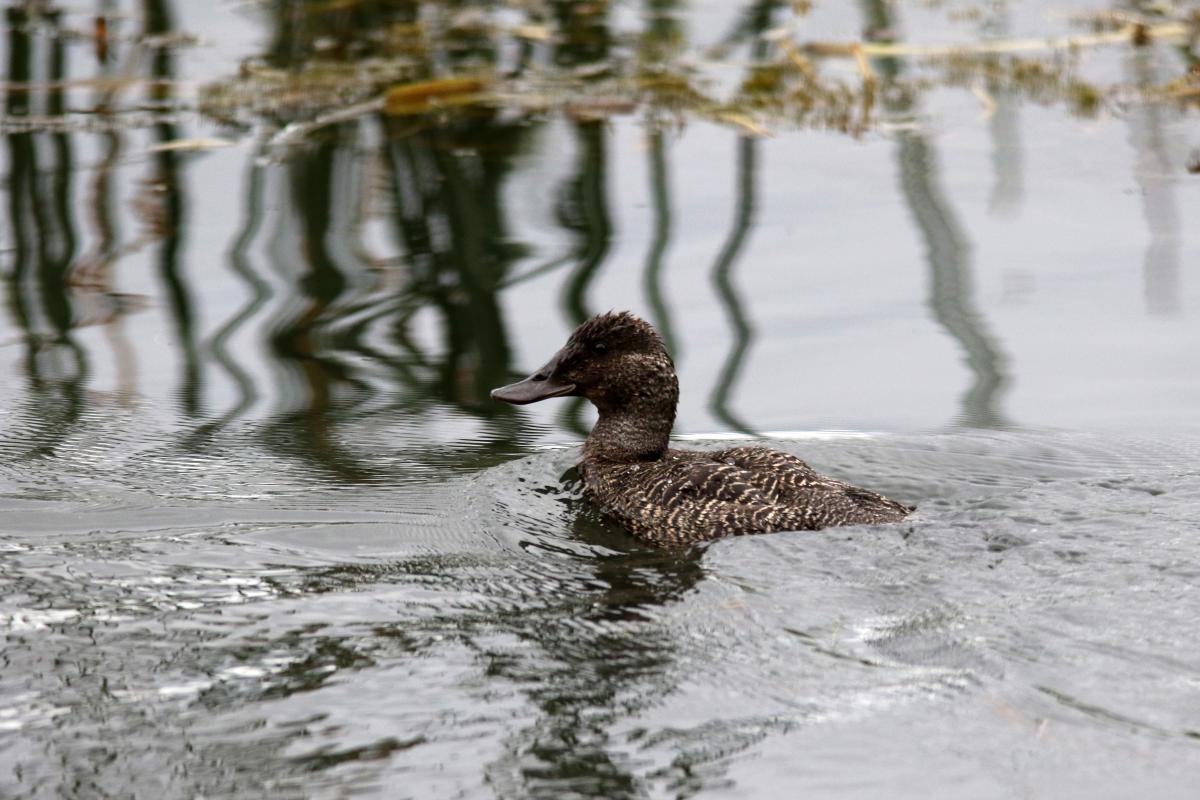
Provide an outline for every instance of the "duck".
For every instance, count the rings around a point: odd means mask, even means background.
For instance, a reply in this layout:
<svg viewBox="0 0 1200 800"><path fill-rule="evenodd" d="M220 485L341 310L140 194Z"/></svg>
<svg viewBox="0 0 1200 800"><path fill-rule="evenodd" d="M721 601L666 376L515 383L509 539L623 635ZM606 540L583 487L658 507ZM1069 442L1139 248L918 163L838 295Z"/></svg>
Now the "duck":
<svg viewBox="0 0 1200 800"><path fill-rule="evenodd" d="M821 474L796 456L756 444L716 450L684 450L669 446L679 398L679 384L674 363L655 327L627 311L614 311L592 317L579 325L546 364L522 380L490 391L494 400L518 406L561 397L582 397L597 408L598 417L583 446L579 469L586 498L639 539L656 546L685 545L739 535L824 529L837 526L893 523L903 520L916 509L879 494Z"/></svg>

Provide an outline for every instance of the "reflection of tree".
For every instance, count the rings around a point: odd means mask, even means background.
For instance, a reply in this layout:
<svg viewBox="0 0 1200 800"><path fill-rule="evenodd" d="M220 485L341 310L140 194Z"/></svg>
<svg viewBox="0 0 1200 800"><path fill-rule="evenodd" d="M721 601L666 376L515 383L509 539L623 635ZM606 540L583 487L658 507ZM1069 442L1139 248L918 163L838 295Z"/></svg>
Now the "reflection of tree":
<svg viewBox="0 0 1200 800"><path fill-rule="evenodd" d="M732 328L732 344L723 364L710 401L713 412L720 420L734 430L749 433L754 433L729 407L729 399L740 375L753 335L753 331L731 277L731 270L740 255L748 233L752 225L755 208L755 194L754 190L757 142L749 137L741 137L739 141L737 169L738 186L734 224L718 256L713 269L713 280Z"/></svg>
<svg viewBox="0 0 1200 800"><path fill-rule="evenodd" d="M587 292L609 252L613 231L607 196L608 165L607 148L607 129L602 121L582 119L573 124L578 149L577 167L574 175L560 189L557 205L558 222L575 238L572 256L574 264L565 281L562 292L562 304L569 322L573 327L594 314L587 304ZM603 64L609 54L610 36L608 29L607 10L604 4L589 4L582 7L573 0L555 0L551 7L564 35L553 51L555 60L560 67L577 68ZM565 404L560 414L563 426L582 437L589 433L584 420L585 401L576 397Z"/></svg>
<svg viewBox="0 0 1200 800"><path fill-rule="evenodd" d="M70 137L65 133L39 134L19 132L8 135L10 170L7 183L9 225L13 243L13 267L7 282L9 311L23 332L30 409L28 430L10 433L10 437L27 440L20 449L35 455L49 452L69 436L83 412L83 392L88 372L86 352L72 337L74 311L68 294L70 269L77 248L71 183L74 166ZM32 79L36 49L29 31L30 16L19 7L5 10L9 30L7 80L18 85ZM47 76L51 82L63 81L66 73L59 13L51 11L42 13L42 21L50 26L45 52ZM12 116L23 116L33 111L32 92L8 91L5 100L5 112ZM44 95L46 113L62 114L64 100L60 88L49 88ZM41 159L47 149L41 144L48 143L49 165Z"/></svg>
<svg viewBox="0 0 1200 800"><path fill-rule="evenodd" d="M594 314L587 304L587 291L609 252L612 235L612 228L607 199L607 164L606 131L601 122L589 121L576 123L575 131L579 146L579 152L577 172L564 188L558 203L560 224L572 232L577 241L574 251L574 264L564 284L562 302L570 323L575 326ZM576 397L566 404L561 415L564 425L581 437L589 432L583 420L585 401Z"/></svg>
<svg viewBox="0 0 1200 800"><path fill-rule="evenodd" d="M120 294L115 291L115 264L119 257L119 231L116 199L118 188L115 174L123 151L124 134L114 125L113 129L99 135L102 142L102 156L92 178L86 204L91 212L86 215L92 224L94 244L90 253L81 256L72 269L72 282L86 291L85 297L92 301L97 322L103 322L112 349L116 368L119 395L126 403L131 400L137 389L135 350L125 335L123 324L125 313L141 299ZM111 120L115 88L96 92L95 102L98 114ZM102 74L111 78L113 71L108 62L108 44L98 42L98 57ZM78 318L87 314L77 309L76 325L87 324Z"/></svg>
<svg viewBox="0 0 1200 800"><path fill-rule="evenodd" d="M672 234L672 217L668 178L668 166L662 132L655 129L648 137L651 185L651 199L655 213L652 236L645 266L643 283L653 317L652 322L662 336L668 350L678 365L681 358L681 346L675 335L667 302L663 293L661 274L665 255Z"/></svg>
<svg viewBox="0 0 1200 800"><path fill-rule="evenodd" d="M352 181L335 179L335 172L343 155L346 133L340 125L286 165L284 188L297 229L298 273L289 277L298 295L276 322L270 338L272 352L290 384L299 390L300 408L284 407L274 416L264 431L266 441L294 458L308 462L316 471L329 473L344 481L361 481L372 475L372 470L337 445L334 433L339 413L353 412L354 398L368 388L335 356L340 351L323 346L323 337L349 282L335 255L345 250L337 246L344 231L333 224L339 220L339 210L353 205L349 192ZM276 269L288 270L286 263L276 263Z"/></svg>
<svg viewBox="0 0 1200 800"><path fill-rule="evenodd" d="M665 256L673 234L673 217L670 191L669 166L664 135L665 120L652 117L648 120L647 141L651 204L654 212L651 238L644 268L643 285L653 322L677 365L681 362L682 344L675 334L667 301L663 293L662 274ZM645 4L646 28L640 44L641 57L646 69L651 71L670 59L682 40L683 34L678 18L678 0L648 0Z"/></svg>
<svg viewBox="0 0 1200 800"><path fill-rule="evenodd" d="M367 0L329 3L318 0L275 0L270 6L271 37L264 56L269 63L286 69L297 68L310 59L318 56L338 60L355 60L377 55L381 52L381 38L378 33L395 24L410 24L416 21L422 4L416 0Z"/></svg>
<svg viewBox="0 0 1200 800"><path fill-rule="evenodd" d="M900 136L898 157L901 187L925 243L931 281L929 302L935 319L963 348L968 366L974 376L973 383L962 397L962 422L968 426L987 428L1001 427L1006 424L1002 412L997 408L1000 391L1005 383L1005 359L986 327L980 314L973 306L973 277L969 269L969 244L949 206L936 183L937 170L932 149L922 135L903 132Z"/></svg>
<svg viewBox="0 0 1200 800"><path fill-rule="evenodd" d="M987 87L995 106L989 116L988 127L992 142L993 185L989 203L991 210L1006 213L1015 211L1023 200L1023 169L1019 121L1019 97L1011 87L997 85ZM983 25L983 32L986 38L1003 38L1009 34L1008 7L997 4Z"/></svg>
<svg viewBox="0 0 1200 800"><path fill-rule="evenodd" d="M757 143L751 136L740 136L738 146L736 202L732 227L716 259L712 274L713 282L732 328L732 344L723 364L710 400L710 408L721 421L734 430L751 434L753 430L730 409L730 399L741 373L753 336L753 329L732 279L732 269L740 257L748 235L752 228L756 211ZM731 41L746 36L751 36L753 57L759 61L764 56L766 43L761 34L768 29L779 5L778 0L761 0L749 8Z"/></svg>
<svg viewBox="0 0 1200 800"><path fill-rule="evenodd" d="M906 130L898 133L898 160L901 188L926 247L926 255L930 270L930 306L935 319L962 348L973 377L972 384L962 398L962 423L975 427L1002 427L1006 422L998 407L999 395L1005 384L1005 359L973 303L973 281L969 262L970 246L949 204L937 184L937 169L933 150L922 134ZM885 79L886 104L890 113L911 113L915 100L901 93L886 90L899 73L899 65L894 59L881 59L877 70ZM863 0L864 14L868 31L895 31L889 5L878 0Z"/></svg>
<svg viewBox="0 0 1200 800"><path fill-rule="evenodd" d="M247 194L245 209L242 214L243 227L235 238L229 254L229 266L246 285L251 295L245 304L225 321L210 340L209 348L218 364L223 368L237 388L239 398L236 404L218 421L210 425L208 429L217 429L246 412L258 400L258 391L254 377L229 351L229 343L234 335L261 310L271 295L269 284L256 273L250 261L249 249L261 227L263 216L262 190L264 168L260 164L251 162L246 180Z"/></svg>
<svg viewBox="0 0 1200 800"><path fill-rule="evenodd" d="M498 297L540 271L514 272L523 248L510 240L503 188L516 154L541 122L539 114L478 107L452 114L394 118L364 116L317 132L289 166L251 168L245 207L252 209L279 200L272 187L285 185L298 227L277 230L266 255L280 265L295 262L287 238L298 232L306 239L300 266L275 293L249 262L263 238L253 215L234 240L229 268L250 291L248 302L219 319L208 350L198 347L197 311L183 260L187 219L184 167L193 156L163 148L150 155L151 173L141 200L156 240L156 258L182 374L177 393L183 415L199 421L204 417L204 360L208 356L233 383L239 399L208 422L214 430L250 411L266 384L229 343L264 312L275 318L268 360L289 415L298 391L314 416L294 419L348 421L355 415L393 411L424 413L439 403L490 421L487 452L499 452L525 434L522 413L489 402L487 389L511 379L510 339ZM609 4L559 1L526 13L526 21L549 24L553 36L524 38L487 22L486 3L330 2L294 0L262 7L270 30L262 61L287 74L389 58L412 58L415 78L481 73L514 75L531 62L587 87L615 71L646 82L645 105L653 123L688 103L686 71L676 71L676 56L687 49L674 0L646 0L646 23L633 58L615 47ZM36 135L9 135L14 192L9 194L21 288L9 282L9 304L26 336L31 377L59 358L82 372L85 355L69 334L80 318L62 284L75 253L69 176L63 179L73 134L62 133L35 148ZM977 381L964 399L970 424L999 424L993 408L1004 362L971 305L965 242L929 172L934 155L917 133L899 136L904 190L928 245L934 278L930 301L936 319L962 344ZM607 185L612 178L608 127L584 111L567 122L577 148L571 173L555 192L559 222L570 238L564 265L561 306L572 324L594 311L587 298L610 256L614 225ZM742 137L737 146L736 203L727 235L710 276L730 325L730 344L710 400L714 413L731 428L747 430L732 401L753 341L753 320L737 291L736 269L754 225L755 141ZM662 275L674 235L669 183L670 145L661 124L650 132L647 153L653 215L642 280L651 315L676 353L680 348ZM769 63L776 47L762 37L785 4L762 0L740 9L720 48L746 47L760 81L747 80L742 94L781 92L830 99L806 83L782 79L789 62ZM153 106L170 109L175 68L169 44L173 6L168 0L140 1L146 66ZM392 230L399 254L384 268L358 257L362 198L374 191L393 207ZM9 55L11 79L30 76L28 27L11 25ZM109 264L123 251L104 213L96 213L99 246L82 263ZM105 194L120 142L111 138L104 165L96 175L97 197ZM348 187L334 204L317 203L303 195L343 183ZM37 182L28 168L51 157L58 183ZM181 136L180 128L164 117L152 129L160 145ZM428 311L437 319L435 347L413 332ZM583 434L582 405L566 404L563 427ZM891 27L886 4L868 3L875 31ZM31 95L14 91L5 96L11 112L19 116ZM17 203L20 190L35 184L38 203ZM277 308L296 301L306 308L297 315ZM368 175L364 163L382 163L383 175ZM896 65L880 61L880 74L895 76ZM61 110L63 96L53 92L46 102ZM29 292L36 273L41 289ZM376 403L386 393L395 404Z"/></svg>
<svg viewBox="0 0 1200 800"><path fill-rule="evenodd" d="M33 165L32 133L14 133L7 136L10 170L7 181L8 219L12 242L13 260L12 277L7 282L9 310L25 334L26 368L32 380L36 383L37 369L36 357L37 345L32 316L24 292L24 283L31 261L29 203L28 195L31 189ZM5 12L9 31L7 79L14 82L28 82L30 75L30 41L25 29L25 15L20 9L10 8ZM5 98L5 113L11 117L27 115L29 111L29 92L7 92Z"/></svg>
<svg viewBox="0 0 1200 800"><path fill-rule="evenodd" d="M507 235L502 188L523 131L486 116L404 135L400 124L387 146L389 173L396 212L396 231L413 273L403 304L410 309L428 303L440 313L444 348L434 384L429 385L442 400L487 417L510 415L488 399L488 391L509 379L510 347L497 295L515 254ZM432 363L412 345L405 331L405 314L396 319L395 338L422 363Z"/></svg>
<svg viewBox="0 0 1200 800"><path fill-rule="evenodd" d="M439 401L493 420L490 436L472 447L485 453L510 449L514 439L525 436L522 415L488 400L489 389L510 379L510 348L497 297L517 250L509 240L502 193L512 157L530 128L482 111L439 124L390 119L357 121L319 131L312 144L293 153L286 167L289 201L301 240L299 274L286 268L296 260L277 233L271 240L270 257L298 294L299 306L282 296L289 309L272 324L272 352L292 402L298 389L303 405L279 411L265 440L320 469L331 466L342 479L365 480L378 471L347 452L333 429L368 415L423 411ZM335 56L363 57L384 46L378 39L362 39L359 27L367 20L377 29L412 24L421 4L362 3L340 11L305 3L279 10L271 59L282 67L296 66L315 51L305 37L333 39ZM393 234L403 255L404 281L399 287L372 263L356 257L364 197L390 201ZM489 38L458 30L443 43L446 49L426 53L430 70L449 59L490 60ZM247 255L258 235L257 223L238 236L231 265L251 286L256 298L239 315L253 314L269 289L250 269ZM433 309L439 318L441 350L435 355L418 345L409 328L420 309ZM389 370L386 377L406 388L393 406L370 402L379 392L361 366L365 362ZM372 126L384 135L378 162L359 157ZM248 208L259 208L260 179L251 181ZM214 351L233 331L228 327L214 341ZM383 165L381 176L366 172L372 162ZM288 437L283 432L295 424L303 435Z"/></svg>
<svg viewBox="0 0 1200 800"><path fill-rule="evenodd" d="M178 154L168 149L161 149L153 156L154 172L145 188L151 198L146 204L153 207L151 224L158 235L159 270L166 290L169 310L182 355L182 375L179 395L182 411L186 416L195 417L201 413L203 376L196 344L193 304L180 261L186 225L185 190L181 178L183 164ZM151 74L156 79L149 88L151 99L156 105L166 105L171 99L171 80L174 76L173 54L168 44L152 45ZM143 0L143 28L148 37L161 37L174 31L171 3L164 0ZM161 120L154 125L155 137L161 144L179 139L177 127L168 120Z"/></svg>
<svg viewBox="0 0 1200 800"><path fill-rule="evenodd" d="M1176 314L1180 309L1182 274L1180 216L1174 190L1174 182L1170 177L1178 168L1171 156L1164 120L1164 108L1155 104L1137 104L1127 116L1130 141L1136 152L1135 179L1139 185L1144 217L1149 234L1149 243L1144 259L1143 275L1144 295L1147 311L1152 314ZM1139 85L1152 85L1155 75L1152 48L1136 48L1128 55L1127 64Z"/></svg>

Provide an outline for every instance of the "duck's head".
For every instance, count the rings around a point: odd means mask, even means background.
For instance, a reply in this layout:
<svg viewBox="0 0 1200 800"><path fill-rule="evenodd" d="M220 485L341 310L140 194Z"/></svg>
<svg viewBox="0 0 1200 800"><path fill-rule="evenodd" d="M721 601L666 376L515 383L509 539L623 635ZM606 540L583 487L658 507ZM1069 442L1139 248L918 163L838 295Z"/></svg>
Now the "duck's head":
<svg viewBox="0 0 1200 800"><path fill-rule="evenodd" d="M593 317L582 324L570 335L567 342L545 365L524 380L491 391L492 399L522 405L555 397L580 396L590 400L603 414L635 407L642 411L652 407L668 409L672 422L678 395L678 384L673 363L659 335L649 323L627 312L611 312Z"/></svg>

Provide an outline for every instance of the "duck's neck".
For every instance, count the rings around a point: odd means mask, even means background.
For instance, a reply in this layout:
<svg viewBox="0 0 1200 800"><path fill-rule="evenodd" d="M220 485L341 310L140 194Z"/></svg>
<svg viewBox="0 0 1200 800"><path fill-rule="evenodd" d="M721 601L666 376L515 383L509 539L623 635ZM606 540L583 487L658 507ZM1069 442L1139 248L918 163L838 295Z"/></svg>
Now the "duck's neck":
<svg viewBox="0 0 1200 800"><path fill-rule="evenodd" d="M657 460L666 452L675 417L678 394L677 382L673 382L659 392L648 392L613 405L597 403L599 418L585 442L583 453L585 461L613 463L630 463Z"/></svg>

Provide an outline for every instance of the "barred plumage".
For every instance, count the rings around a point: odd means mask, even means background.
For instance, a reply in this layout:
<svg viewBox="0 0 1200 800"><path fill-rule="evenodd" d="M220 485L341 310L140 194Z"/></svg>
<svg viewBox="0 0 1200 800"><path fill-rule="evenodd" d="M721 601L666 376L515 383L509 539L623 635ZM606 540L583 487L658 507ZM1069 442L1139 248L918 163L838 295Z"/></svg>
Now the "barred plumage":
<svg viewBox="0 0 1200 800"><path fill-rule="evenodd" d="M633 534L657 545L677 545L736 535L792 530L814 530L833 526L900 521L914 509L879 494L821 475L797 457L763 447L749 446L716 451L687 451L667 448L679 396L675 369L657 333L648 323L626 312L595 316L575 330L564 347L543 368L525 380L493 391L494 399L521 404L557 396L576 395L589 399L599 410L599 418L584 446L581 467L586 495Z"/></svg>
<svg viewBox="0 0 1200 800"><path fill-rule="evenodd" d="M792 530L813 530L841 525L897 522L913 509L879 494L819 474L797 457L762 447L741 447L711 452L668 449L659 460L630 464L608 463L585 459L581 466L587 495L610 515L624 524L636 536L658 544L683 544L737 535Z"/></svg>

